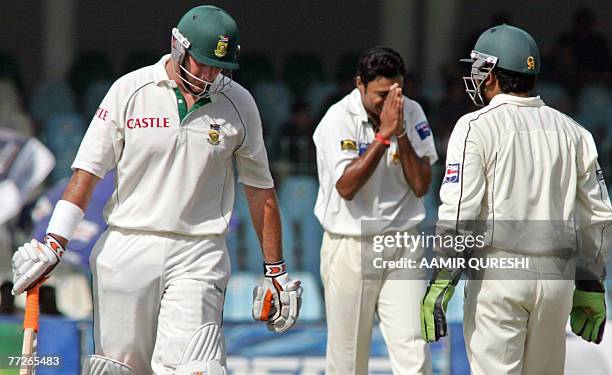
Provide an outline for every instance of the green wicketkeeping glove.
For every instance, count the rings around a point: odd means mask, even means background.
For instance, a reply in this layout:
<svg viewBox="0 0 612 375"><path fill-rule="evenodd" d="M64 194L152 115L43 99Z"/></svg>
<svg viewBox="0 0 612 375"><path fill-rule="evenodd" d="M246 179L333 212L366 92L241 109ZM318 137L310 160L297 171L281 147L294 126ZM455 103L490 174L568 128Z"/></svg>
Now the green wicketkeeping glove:
<svg viewBox="0 0 612 375"><path fill-rule="evenodd" d="M605 289L603 283L596 281L590 282L588 287L581 285L577 282L573 297L573 305L570 316L570 322L572 331L579 336L581 336L584 340L598 344L602 341L606 320Z"/></svg>
<svg viewBox="0 0 612 375"><path fill-rule="evenodd" d="M461 270L440 269L433 277L421 303L421 332L423 339L427 342L433 342L438 341L440 337L448 336L447 328L446 315L447 306L453 294L461 275Z"/></svg>

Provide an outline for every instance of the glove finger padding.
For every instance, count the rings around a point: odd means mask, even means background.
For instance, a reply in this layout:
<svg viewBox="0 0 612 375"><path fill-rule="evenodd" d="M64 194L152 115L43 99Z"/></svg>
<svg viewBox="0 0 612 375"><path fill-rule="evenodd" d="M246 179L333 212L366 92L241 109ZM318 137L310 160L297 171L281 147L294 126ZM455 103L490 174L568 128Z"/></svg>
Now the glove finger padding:
<svg viewBox="0 0 612 375"><path fill-rule="evenodd" d="M446 316L445 316L448 304L453 294L461 274L460 271L453 271L442 268L436 275L429 285L421 303L421 334L423 339L427 342L433 342L437 341L448 334Z"/></svg>
<svg viewBox="0 0 612 375"><path fill-rule="evenodd" d="M573 332L581 337L584 331L587 321L587 317L582 307L576 307L572 309L570 316L570 325Z"/></svg>
<svg viewBox="0 0 612 375"><path fill-rule="evenodd" d="M64 251L60 243L51 236L46 236L42 244L34 240L21 246L13 257L13 285L12 294L17 295L32 287L49 274L59 262Z"/></svg>
<svg viewBox="0 0 612 375"><path fill-rule="evenodd" d="M421 330L423 338L428 342L438 341L442 337L447 336L447 323L445 315L446 313L448 303L454 292L454 286L450 285L445 288L436 292L435 290L430 292L430 286L422 302L421 315Z"/></svg>
<svg viewBox="0 0 612 375"><path fill-rule="evenodd" d="M598 344L602 341L605 329L606 317L605 290L595 292L575 289L573 300L573 307L570 314L570 325L573 332L577 335L581 337L586 341Z"/></svg>
<svg viewBox="0 0 612 375"><path fill-rule="evenodd" d="M302 300L301 297L303 291L299 280L293 280L286 286L286 290L280 292L280 312L277 317L269 320L267 326L269 330L279 333L285 332L295 324L298 318Z"/></svg>
<svg viewBox="0 0 612 375"><path fill-rule="evenodd" d="M278 304L274 300L274 294L269 288L259 287L259 286L254 288L253 293L253 306L252 315L254 320L263 321L268 321L270 317L276 314Z"/></svg>

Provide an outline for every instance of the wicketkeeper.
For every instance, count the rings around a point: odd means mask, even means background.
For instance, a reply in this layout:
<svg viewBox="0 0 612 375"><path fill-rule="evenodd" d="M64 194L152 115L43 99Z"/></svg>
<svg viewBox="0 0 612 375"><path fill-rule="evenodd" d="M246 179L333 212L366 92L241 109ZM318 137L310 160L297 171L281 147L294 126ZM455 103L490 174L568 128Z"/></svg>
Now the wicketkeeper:
<svg viewBox="0 0 612 375"><path fill-rule="evenodd" d="M603 278L612 228L612 209L592 135L568 116L546 105L541 98L529 95L541 66L539 49L531 35L519 28L504 24L489 29L480 35L470 56L471 75L464 78L467 90L474 103L484 107L459 119L449 140L446 165L446 175L440 193L442 204L439 209L440 228L453 229L457 235L481 222L487 241L485 248L473 250L472 254L444 254L444 256L467 256L488 258L518 256L528 257L530 266L521 270L497 271L493 269L470 271L464 306L464 335L472 374L562 374L564 370L566 324L569 315L572 330L588 342L601 343L605 326L606 312ZM460 275L458 269L440 269L433 278L422 302L421 314L423 339L432 342L447 334L446 308Z"/></svg>

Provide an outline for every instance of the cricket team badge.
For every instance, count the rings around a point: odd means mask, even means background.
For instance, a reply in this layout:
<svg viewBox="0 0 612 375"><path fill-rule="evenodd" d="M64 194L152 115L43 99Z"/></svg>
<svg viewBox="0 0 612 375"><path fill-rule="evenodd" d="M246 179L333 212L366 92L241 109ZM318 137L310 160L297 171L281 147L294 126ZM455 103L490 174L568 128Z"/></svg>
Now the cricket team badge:
<svg viewBox="0 0 612 375"><path fill-rule="evenodd" d="M357 145L356 141L346 139L348 140L341 140L340 145L342 151L357 151Z"/></svg>
<svg viewBox="0 0 612 375"><path fill-rule="evenodd" d="M216 49L214 51L215 56L220 57L218 58L224 57L227 53L228 45L229 41L229 37L227 37L223 35L219 35L219 39L217 43Z"/></svg>
<svg viewBox="0 0 612 375"><path fill-rule="evenodd" d="M211 144L214 145L218 145L220 142L220 125L216 124L211 124L208 133L208 137L207 141Z"/></svg>
<svg viewBox="0 0 612 375"><path fill-rule="evenodd" d="M527 59L527 66L528 70L535 70L536 66L535 60L533 56L529 56Z"/></svg>

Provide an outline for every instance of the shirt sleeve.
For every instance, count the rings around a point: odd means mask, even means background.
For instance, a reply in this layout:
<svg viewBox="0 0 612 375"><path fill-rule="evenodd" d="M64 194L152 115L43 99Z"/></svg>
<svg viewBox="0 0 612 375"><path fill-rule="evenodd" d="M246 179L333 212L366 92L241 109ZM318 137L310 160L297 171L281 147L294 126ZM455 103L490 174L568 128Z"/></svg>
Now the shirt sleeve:
<svg viewBox="0 0 612 375"><path fill-rule="evenodd" d="M249 186L265 189L274 187L274 182L270 173L266 151L263 136L262 125L258 109L253 98L249 94L243 105L246 107L244 119L245 131L244 141L236 153L235 157L237 170L239 175L239 181Z"/></svg>
<svg viewBox="0 0 612 375"><path fill-rule="evenodd" d="M405 98L405 100L412 104L410 109L405 106L405 126L412 146L416 153L420 157L428 157L432 166L438 159L433 134L430 126L422 107L415 101Z"/></svg>
<svg viewBox="0 0 612 375"><path fill-rule="evenodd" d="M612 207L605 182L603 172L597 160L597 150L591 134L585 133L578 157L577 204L576 210L579 233L579 254L578 265L586 268L598 277L602 277L606 274L604 268L608 255L608 249L612 244Z"/></svg>
<svg viewBox="0 0 612 375"><path fill-rule="evenodd" d="M71 167L73 171L77 169L83 169L102 179L111 170L115 168L123 151L124 141L124 133L122 117L122 104L117 83L114 83L102 101L93 118L82 141L75 159Z"/></svg>
<svg viewBox="0 0 612 375"><path fill-rule="evenodd" d="M334 186L344 173L344 171L350 162L359 156L359 147L357 135L347 113L341 113L338 109L332 108L326 114L320 122L313 136L313 140L316 146L317 160L318 165L324 169L331 176Z"/></svg>
<svg viewBox="0 0 612 375"><path fill-rule="evenodd" d="M481 211L482 203L486 190L486 177L481 149L482 143L470 122L462 118L457 123L450 137L447 152L446 169L440 192L441 205L438 214L439 220L454 222L456 226L461 221L478 219Z"/></svg>

